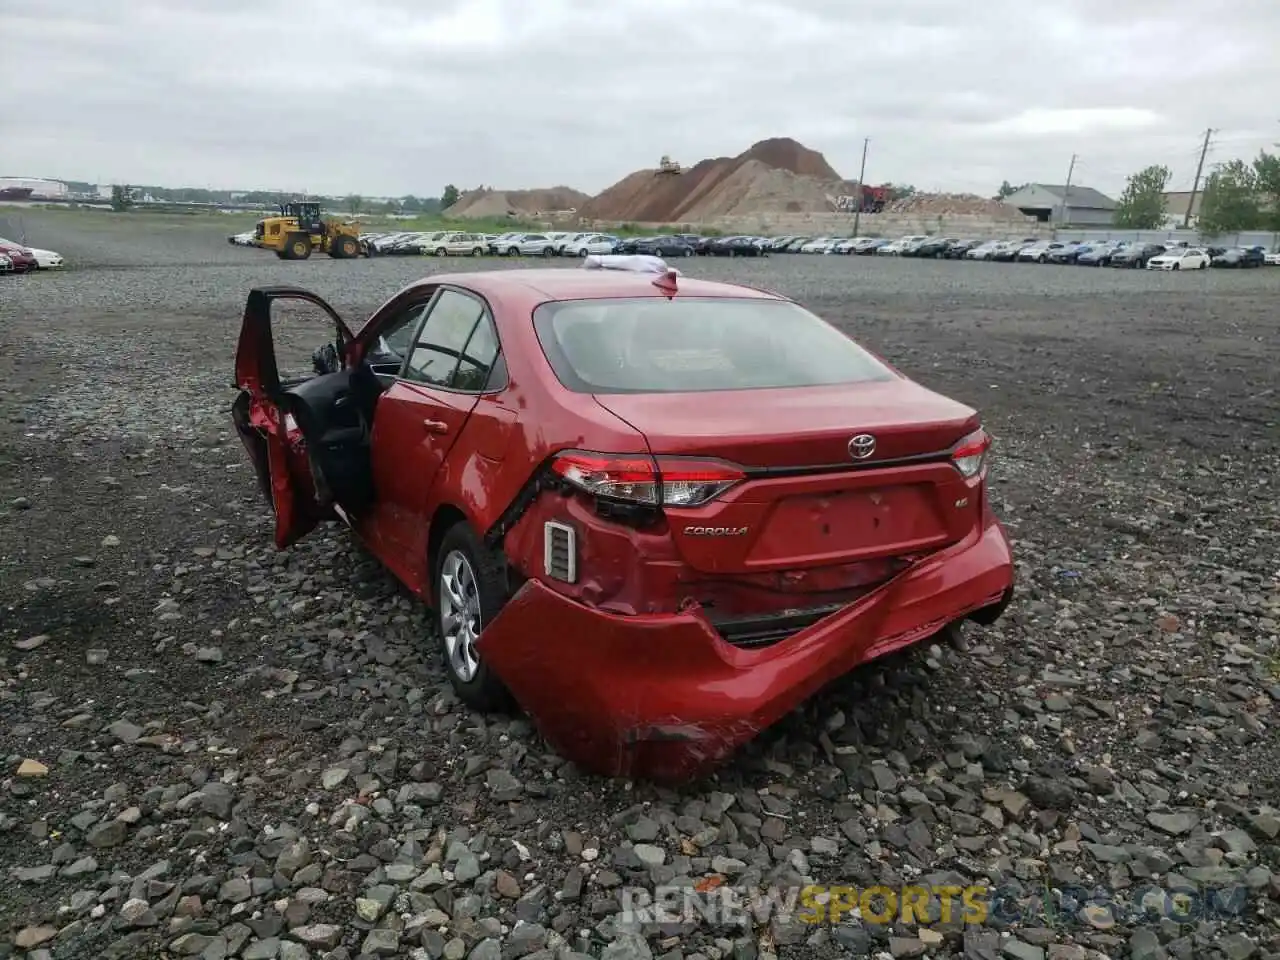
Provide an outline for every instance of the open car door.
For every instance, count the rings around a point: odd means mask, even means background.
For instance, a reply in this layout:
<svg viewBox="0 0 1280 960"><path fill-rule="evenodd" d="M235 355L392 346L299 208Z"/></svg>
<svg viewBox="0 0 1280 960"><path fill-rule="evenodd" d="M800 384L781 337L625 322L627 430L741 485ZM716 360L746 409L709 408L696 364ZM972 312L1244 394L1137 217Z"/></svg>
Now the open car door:
<svg viewBox="0 0 1280 960"><path fill-rule="evenodd" d="M291 545L332 514L334 504L354 510L372 494L368 461L368 438L372 401L363 399L348 359L354 336L333 308L314 293L287 285L251 289L247 299L235 359L235 385L241 392L232 409L234 424L253 462L264 495L273 506L276 519L275 543L282 549ZM318 308L332 324L334 338L312 354L312 372L302 376L281 379L272 320L273 306L283 301L296 301Z"/></svg>

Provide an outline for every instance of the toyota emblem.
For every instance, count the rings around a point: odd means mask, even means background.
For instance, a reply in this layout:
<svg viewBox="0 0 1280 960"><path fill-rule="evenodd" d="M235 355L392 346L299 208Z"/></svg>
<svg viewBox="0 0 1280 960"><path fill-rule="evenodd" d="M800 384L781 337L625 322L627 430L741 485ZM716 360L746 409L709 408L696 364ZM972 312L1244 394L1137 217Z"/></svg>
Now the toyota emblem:
<svg viewBox="0 0 1280 960"><path fill-rule="evenodd" d="M869 434L860 434L855 436L849 441L848 448L850 456L856 460L866 459L874 453L876 446L875 437Z"/></svg>

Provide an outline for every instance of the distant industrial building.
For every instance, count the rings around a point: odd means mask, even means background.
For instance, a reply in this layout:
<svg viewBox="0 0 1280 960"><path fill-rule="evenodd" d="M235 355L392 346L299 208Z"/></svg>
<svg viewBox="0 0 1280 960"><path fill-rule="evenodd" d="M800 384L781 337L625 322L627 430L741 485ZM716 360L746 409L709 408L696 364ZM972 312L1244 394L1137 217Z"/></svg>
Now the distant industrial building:
<svg viewBox="0 0 1280 960"><path fill-rule="evenodd" d="M1033 183L1027 185L1004 199L1005 204L1016 208L1025 215L1034 217L1041 222L1064 226L1069 225L1102 226L1110 225L1117 203L1095 189L1079 186L1050 185Z"/></svg>
<svg viewBox="0 0 1280 960"><path fill-rule="evenodd" d="M37 178L0 177L0 200L55 199L65 199L69 192L67 185L59 181Z"/></svg>

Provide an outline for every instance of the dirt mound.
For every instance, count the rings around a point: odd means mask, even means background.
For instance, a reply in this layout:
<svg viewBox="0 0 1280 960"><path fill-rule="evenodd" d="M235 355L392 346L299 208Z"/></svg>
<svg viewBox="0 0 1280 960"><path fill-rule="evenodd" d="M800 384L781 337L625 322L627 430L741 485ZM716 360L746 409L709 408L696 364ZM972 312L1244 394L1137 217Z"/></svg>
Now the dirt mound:
<svg viewBox="0 0 1280 960"><path fill-rule="evenodd" d="M941 193L916 193L911 196L893 201L886 206L886 212L895 213L946 216L963 215L981 216L996 220L1022 220L1026 218L1017 210L1000 201L973 194Z"/></svg>
<svg viewBox="0 0 1280 960"><path fill-rule="evenodd" d="M809 148L790 138L772 138L757 142L738 158L758 161L766 166L790 172L799 176L828 181L841 181L841 177L830 165L822 154Z"/></svg>
<svg viewBox="0 0 1280 960"><path fill-rule="evenodd" d="M830 209L830 196L849 192L844 183L822 155L788 138L774 138L758 142L737 157L705 159L678 175L663 175L655 167L632 173L583 205L578 212L585 218L610 221L663 222L694 222L743 214L822 211Z"/></svg>
<svg viewBox="0 0 1280 960"><path fill-rule="evenodd" d="M544 215L557 212L579 209L590 199L589 195L565 186L542 189L503 191L483 187L463 192L456 203L444 211L444 216L473 219L496 218L508 216Z"/></svg>

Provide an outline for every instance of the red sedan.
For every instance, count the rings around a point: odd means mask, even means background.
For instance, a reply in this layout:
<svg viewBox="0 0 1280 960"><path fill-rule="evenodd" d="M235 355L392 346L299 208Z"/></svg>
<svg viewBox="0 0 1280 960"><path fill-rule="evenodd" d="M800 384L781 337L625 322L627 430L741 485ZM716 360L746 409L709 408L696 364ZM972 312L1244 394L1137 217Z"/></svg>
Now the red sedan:
<svg viewBox="0 0 1280 960"><path fill-rule="evenodd" d="M989 439L973 410L914 383L800 305L777 295L727 283L609 270L531 269L432 276L401 290L354 335L319 296L290 287L256 288L248 296L237 353L233 418L276 516L276 544L284 549L329 516L344 520L402 582L436 611L439 647L456 693L473 708L497 711L519 703L561 754L600 774L672 778L702 773L837 676L874 658L937 635L963 620L992 623L1008 604L1014 583L1010 546L985 494ZM313 377L282 381L273 348L272 306L283 300L308 301L331 317L336 341L317 352Z"/></svg>
<svg viewBox="0 0 1280 960"><path fill-rule="evenodd" d="M12 264L12 272L19 273L35 272L39 267L35 255L27 248L11 241L0 238L0 254L8 258Z"/></svg>

